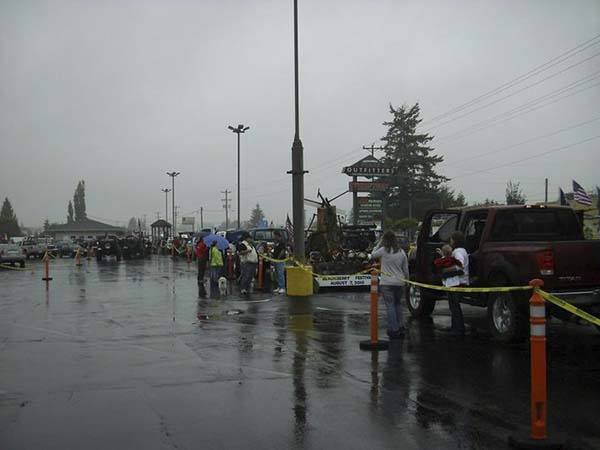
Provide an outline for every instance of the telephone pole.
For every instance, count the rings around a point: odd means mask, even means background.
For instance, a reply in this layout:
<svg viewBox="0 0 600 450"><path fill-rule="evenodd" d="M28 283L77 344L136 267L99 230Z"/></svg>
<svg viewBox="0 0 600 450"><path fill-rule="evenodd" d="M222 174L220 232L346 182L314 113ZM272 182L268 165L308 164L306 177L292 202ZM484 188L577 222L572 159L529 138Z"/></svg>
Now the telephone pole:
<svg viewBox="0 0 600 450"><path fill-rule="evenodd" d="M363 145L362 148L363 149L371 152L371 156L374 156L374 151L377 150L384 150L384 147L378 146L380 147L375 147L373 143L370 147L368 147Z"/></svg>
<svg viewBox="0 0 600 450"><path fill-rule="evenodd" d="M200 229L202 230L204 228L203 221L203 207L200 207Z"/></svg>
<svg viewBox="0 0 600 450"><path fill-rule="evenodd" d="M224 202L223 208L224 206L225 212L225 218L226 230L229 229L229 215L228 217L230 205L229 203L229 199L228 195L232 192L226 189L225 191L221 191L222 194L224 194L225 198L221 200Z"/></svg>

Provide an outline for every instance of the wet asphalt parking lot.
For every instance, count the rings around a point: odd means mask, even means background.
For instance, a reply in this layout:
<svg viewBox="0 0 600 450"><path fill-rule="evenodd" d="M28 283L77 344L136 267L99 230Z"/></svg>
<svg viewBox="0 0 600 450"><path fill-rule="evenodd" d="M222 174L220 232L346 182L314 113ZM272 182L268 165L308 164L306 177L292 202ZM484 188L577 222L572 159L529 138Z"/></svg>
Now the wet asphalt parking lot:
<svg viewBox="0 0 600 450"><path fill-rule="evenodd" d="M69 259L52 261L49 288L42 280L42 263L30 262L27 271L0 271L0 449L281 449L285 448L404 449L505 449L509 435L527 431L529 422L529 352L527 344L504 345L491 340L485 328L485 310L464 306L469 332L464 340L453 340L439 330L450 325L446 302L439 302L431 321L408 321L408 334L403 340L393 341L388 352L360 352L358 343L369 335L369 292L324 292L307 299L256 293L248 300L232 294L223 299L198 299L194 265L157 256L145 261L105 262L86 261L80 269ZM549 430L566 434L572 449L600 449L600 334L592 327L553 320L548 330L549 388ZM380 304L380 332L384 336L385 314Z"/></svg>

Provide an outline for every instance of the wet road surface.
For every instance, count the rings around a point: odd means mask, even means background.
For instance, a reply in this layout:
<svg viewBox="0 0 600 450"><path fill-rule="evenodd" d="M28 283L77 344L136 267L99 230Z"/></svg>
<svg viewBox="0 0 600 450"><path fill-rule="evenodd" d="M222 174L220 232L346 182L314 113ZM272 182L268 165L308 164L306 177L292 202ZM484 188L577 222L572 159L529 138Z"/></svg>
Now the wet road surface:
<svg viewBox="0 0 600 450"><path fill-rule="evenodd" d="M361 352L358 343L369 335L368 292L325 292L307 299L291 299L281 295L255 294L248 301L234 294L222 299L198 299L194 267L162 256L144 261L86 263L77 269L73 260L53 260L49 290L41 280L41 263L31 262L32 272L0 271L0 449L175 449L300 448L505 449L508 435L527 430L529 418L529 345L504 345L492 342L485 329L485 310L463 307L470 331L464 340L453 340L439 330L450 325L446 302L438 303L431 322L408 321L408 334L403 340L393 341L388 352ZM594 328L553 320L549 330L549 430L567 433L572 449L600 449L600 335ZM384 334L385 314L380 307L380 332Z"/></svg>

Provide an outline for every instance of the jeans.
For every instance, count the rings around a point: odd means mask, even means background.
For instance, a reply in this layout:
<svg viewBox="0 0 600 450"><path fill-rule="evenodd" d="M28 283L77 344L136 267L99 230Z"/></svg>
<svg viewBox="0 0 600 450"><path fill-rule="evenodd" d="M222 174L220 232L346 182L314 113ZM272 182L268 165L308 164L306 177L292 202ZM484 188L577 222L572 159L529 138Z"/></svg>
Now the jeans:
<svg viewBox="0 0 600 450"><path fill-rule="evenodd" d="M460 293L452 292L448 292L448 303L451 314L451 332L458 334L465 334L465 328L463 316L462 311L460 304L460 300L461 296Z"/></svg>
<svg viewBox="0 0 600 450"><path fill-rule="evenodd" d="M279 289L285 289L285 263L283 262L277 262L276 264L275 262L275 267L277 283Z"/></svg>
<svg viewBox="0 0 600 450"><path fill-rule="evenodd" d="M256 273L257 263L246 262L241 264L240 288L241 291L249 291L251 283Z"/></svg>
<svg viewBox="0 0 600 450"><path fill-rule="evenodd" d="M211 298L215 298L219 296L218 281L221 275L223 266L210 266L210 294Z"/></svg>
<svg viewBox="0 0 600 450"><path fill-rule="evenodd" d="M404 286L386 285L381 285L380 287L382 295L386 305L387 311L387 324L388 334L394 334L404 330L403 312L401 306L401 299L405 288Z"/></svg>
<svg viewBox="0 0 600 450"><path fill-rule="evenodd" d="M205 296L206 294L204 282L205 275L207 263L205 260L198 260L198 274L197 278L198 282L199 294L201 296Z"/></svg>

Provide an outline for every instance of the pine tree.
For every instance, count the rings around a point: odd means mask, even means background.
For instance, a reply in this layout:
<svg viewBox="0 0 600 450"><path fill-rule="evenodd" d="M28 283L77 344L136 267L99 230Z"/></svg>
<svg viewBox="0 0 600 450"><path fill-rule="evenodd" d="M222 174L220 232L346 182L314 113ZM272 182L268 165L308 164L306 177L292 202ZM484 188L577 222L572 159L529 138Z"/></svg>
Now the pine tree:
<svg viewBox="0 0 600 450"><path fill-rule="evenodd" d="M255 208L251 211L251 216L248 222L251 228L255 228L259 226L260 222L265 218L264 213L260 207L261 206L257 203Z"/></svg>
<svg viewBox="0 0 600 450"><path fill-rule="evenodd" d="M0 234L4 235L5 234L10 237L17 236L21 236L21 231L19 226L17 217L9 200L6 197L1 208L0 213Z"/></svg>
<svg viewBox="0 0 600 450"><path fill-rule="evenodd" d="M75 222L80 222L87 219L85 197L85 181L81 179L78 183L74 194L73 201L75 220Z"/></svg>
<svg viewBox="0 0 600 450"><path fill-rule="evenodd" d="M434 154L434 149L428 145L434 138L428 134L418 134L416 128L421 123L419 103L417 103L411 107L403 106L395 108L390 104L391 121L382 123L388 128L387 134L381 139L385 143L384 150L385 154L383 161L394 169L394 176L385 179L391 183L392 188L388 195L388 205L397 208L400 217L413 217L413 204L418 197L428 196L437 191L440 185L449 180L435 171L435 166L443 161L443 157Z"/></svg>
<svg viewBox="0 0 600 450"><path fill-rule="evenodd" d="M506 188L506 205L522 205L526 203L526 198L523 193L519 182L513 182L512 180L508 180Z"/></svg>
<svg viewBox="0 0 600 450"><path fill-rule="evenodd" d="M68 206L67 224L68 222L69 224L74 222L74 214L73 205L72 201L69 201Z"/></svg>
<svg viewBox="0 0 600 450"><path fill-rule="evenodd" d="M135 217L131 217L128 223L127 229L129 233L133 233L134 231L138 230L138 221Z"/></svg>

